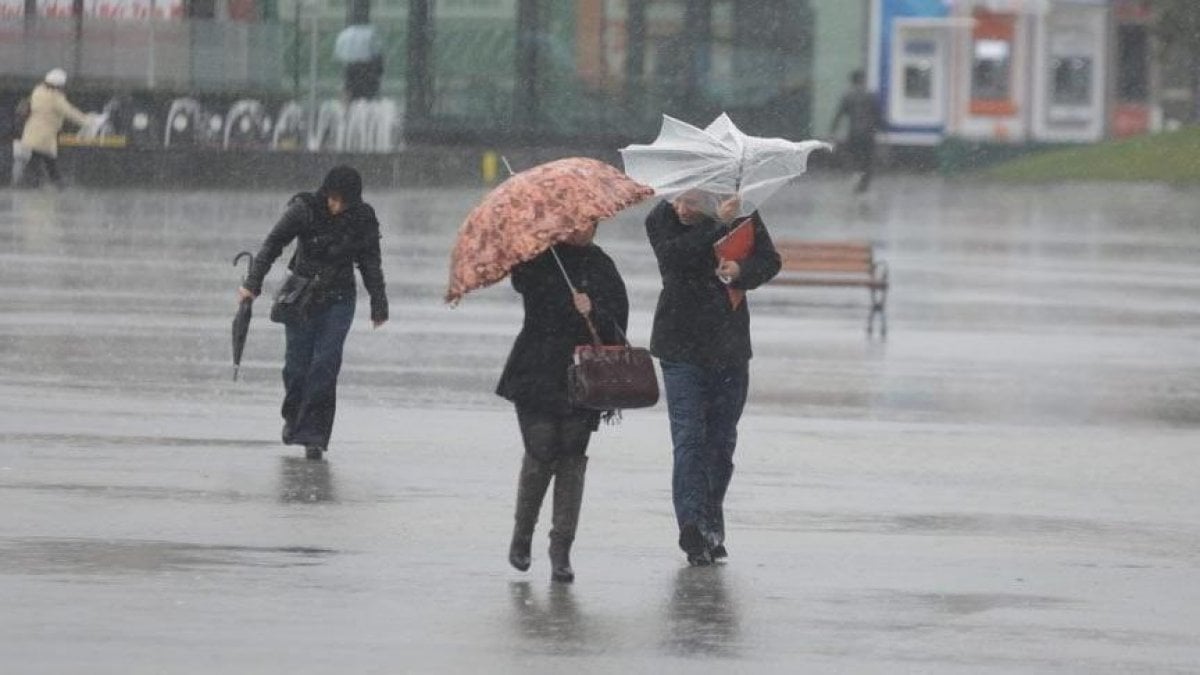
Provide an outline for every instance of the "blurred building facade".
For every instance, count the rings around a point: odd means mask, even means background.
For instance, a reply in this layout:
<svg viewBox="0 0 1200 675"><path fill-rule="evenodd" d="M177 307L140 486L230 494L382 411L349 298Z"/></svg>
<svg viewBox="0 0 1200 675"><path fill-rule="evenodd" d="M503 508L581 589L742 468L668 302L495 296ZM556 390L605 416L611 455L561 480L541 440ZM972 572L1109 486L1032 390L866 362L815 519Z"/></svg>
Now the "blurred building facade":
<svg viewBox="0 0 1200 675"><path fill-rule="evenodd" d="M344 66L334 58L334 41L347 24L371 23L382 40L384 65L381 96L394 101L409 141L451 143L623 141L653 137L662 112L701 124L725 110L750 133L798 138L820 136L827 128L851 70L865 68L887 116L887 142L934 144L949 135L1003 141L1084 141L1156 130L1173 114L1169 98L1191 96L1165 84L1155 62L1150 0L0 0L0 97L17 97L53 66L70 71L72 96L126 94L160 110L148 115L163 126L169 107L183 97L217 100L226 108L245 99L260 101L273 119L291 103L291 119L312 122L317 104L341 96Z"/></svg>
<svg viewBox="0 0 1200 675"><path fill-rule="evenodd" d="M1153 4L1148 0L871 0L870 82L880 93L887 123L887 141L898 144L937 144L947 137L1008 143L1045 142L1084 142L1135 135L1162 128L1169 118L1159 92L1163 90L1153 34Z"/></svg>
<svg viewBox="0 0 1200 675"><path fill-rule="evenodd" d="M862 65L866 53L867 3L863 0L0 0L0 86L24 89L53 66L68 69L75 89L137 92L157 98L213 95L234 99L251 97L275 103L339 96L343 69L333 56L334 40L347 23L371 23L385 44L382 95L397 100L404 110L406 133L412 137L467 141L506 136L528 140L603 137L643 138L655 132L661 112L704 123L724 109L754 133L806 137L828 124L849 71Z"/></svg>

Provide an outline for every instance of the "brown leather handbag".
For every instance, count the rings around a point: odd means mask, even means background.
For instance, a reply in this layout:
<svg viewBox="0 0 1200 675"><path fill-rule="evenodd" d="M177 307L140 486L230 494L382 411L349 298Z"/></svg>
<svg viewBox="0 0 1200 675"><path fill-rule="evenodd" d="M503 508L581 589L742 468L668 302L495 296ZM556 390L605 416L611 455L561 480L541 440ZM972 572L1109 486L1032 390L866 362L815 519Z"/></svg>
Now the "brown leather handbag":
<svg viewBox="0 0 1200 675"><path fill-rule="evenodd" d="M615 346L599 344L598 338L595 344L576 347L574 363L568 367L568 394L571 404L576 407L603 411L642 408L655 405L659 398L658 382L650 352L646 349L633 347L627 344Z"/></svg>
<svg viewBox="0 0 1200 675"><path fill-rule="evenodd" d="M604 345L590 316L583 316L594 343L575 347L573 364L568 366L568 400L573 407L603 411L614 411L654 406L659 398L659 388L651 354L647 349L632 347L620 327L614 324L624 345ZM550 250L571 293L578 291L552 246Z"/></svg>

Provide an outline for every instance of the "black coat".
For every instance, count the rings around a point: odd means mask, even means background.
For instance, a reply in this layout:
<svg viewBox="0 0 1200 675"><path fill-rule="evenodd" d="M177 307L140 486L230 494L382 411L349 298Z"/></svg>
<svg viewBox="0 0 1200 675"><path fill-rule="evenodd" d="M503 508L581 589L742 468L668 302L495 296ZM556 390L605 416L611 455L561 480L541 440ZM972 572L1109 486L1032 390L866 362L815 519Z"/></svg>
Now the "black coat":
<svg viewBox="0 0 1200 675"><path fill-rule="evenodd" d="M289 271L310 277L320 272L321 281L314 295L314 303L319 305L338 299L354 299L356 291L353 267L357 265L370 298L372 321L387 320L389 311L380 252L380 227L373 208L363 202L354 203L336 216L331 215L320 197L310 193L302 193L292 198L285 213L267 236L254 260L244 286L256 295L260 293L264 278L285 247L294 239L298 240L297 250L288 264Z"/></svg>
<svg viewBox="0 0 1200 675"><path fill-rule="evenodd" d="M570 412L567 396L567 368L572 363L575 346L593 343L585 322L574 306L570 291L551 253L547 252L514 268L511 275L512 286L523 296L525 314L523 326L514 343L496 390L497 394L522 406L559 414ZM622 344L621 334L626 330L628 315L628 300L624 283L611 258L597 245L573 246L558 244L556 249L567 271L578 290L589 295L593 306L593 321L604 344Z"/></svg>
<svg viewBox="0 0 1200 675"><path fill-rule="evenodd" d="M658 204L646 218L646 231L657 259L663 285L655 314L651 344L651 352L660 359L681 362L708 368L717 368L742 364L752 357L749 327L748 297L735 309L731 306L725 285L716 275L718 260L712 245L729 231L729 226L710 219L689 226L681 222L672 206L665 201ZM731 286L745 290L754 289L773 278L780 271L781 259L757 211L752 215L755 231L754 253L740 264L742 274Z"/></svg>

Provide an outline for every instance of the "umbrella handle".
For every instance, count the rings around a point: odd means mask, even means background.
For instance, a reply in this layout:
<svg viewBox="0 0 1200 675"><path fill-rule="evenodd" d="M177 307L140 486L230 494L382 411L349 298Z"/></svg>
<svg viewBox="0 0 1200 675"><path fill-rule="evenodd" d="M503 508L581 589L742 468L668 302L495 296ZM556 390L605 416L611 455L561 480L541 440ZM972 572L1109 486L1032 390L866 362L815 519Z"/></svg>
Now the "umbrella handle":
<svg viewBox="0 0 1200 675"><path fill-rule="evenodd" d="M240 251L233 259L232 263L235 268L243 257L248 258L247 274L249 273L249 269L253 266L254 260L254 255L248 251Z"/></svg>

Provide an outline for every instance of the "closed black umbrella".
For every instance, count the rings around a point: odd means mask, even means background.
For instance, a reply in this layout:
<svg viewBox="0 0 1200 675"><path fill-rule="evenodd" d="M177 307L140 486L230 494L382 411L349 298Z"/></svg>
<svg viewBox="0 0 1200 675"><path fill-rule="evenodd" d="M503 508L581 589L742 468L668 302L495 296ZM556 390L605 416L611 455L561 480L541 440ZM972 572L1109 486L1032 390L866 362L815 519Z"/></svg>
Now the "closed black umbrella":
<svg viewBox="0 0 1200 675"><path fill-rule="evenodd" d="M252 315L252 299L247 298L241 301L232 323L232 350L234 370L233 379L237 382L239 369ZM243 257L247 258L249 262L247 269L247 274L253 263L254 257L249 251L242 251L233 258L233 264L235 268Z"/></svg>

